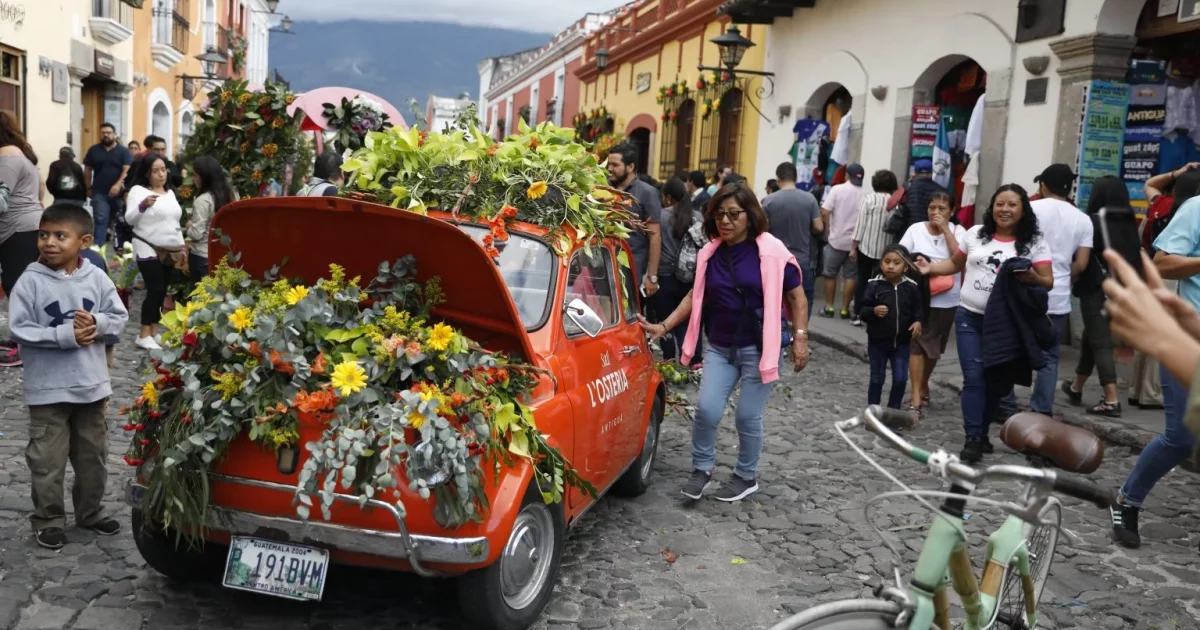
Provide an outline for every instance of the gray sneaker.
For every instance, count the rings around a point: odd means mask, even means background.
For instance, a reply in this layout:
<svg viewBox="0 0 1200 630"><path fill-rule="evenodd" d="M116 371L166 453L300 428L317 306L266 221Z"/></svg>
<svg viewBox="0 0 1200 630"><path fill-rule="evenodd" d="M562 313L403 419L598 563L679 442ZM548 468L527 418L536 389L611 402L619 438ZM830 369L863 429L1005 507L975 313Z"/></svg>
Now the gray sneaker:
<svg viewBox="0 0 1200 630"><path fill-rule="evenodd" d="M758 491L759 487L756 480L745 480L734 473L729 481L723 484L719 490L715 493L714 498L720 501L729 502L734 502L739 501L752 494Z"/></svg>
<svg viewBox="0 0 1200 630"><path fill-rule="evenodd" d="M712 484L711 473L698 470L694 470L691 476L681 490L682 494L686 497L693 500L700 500L703 494Z"/></svg>

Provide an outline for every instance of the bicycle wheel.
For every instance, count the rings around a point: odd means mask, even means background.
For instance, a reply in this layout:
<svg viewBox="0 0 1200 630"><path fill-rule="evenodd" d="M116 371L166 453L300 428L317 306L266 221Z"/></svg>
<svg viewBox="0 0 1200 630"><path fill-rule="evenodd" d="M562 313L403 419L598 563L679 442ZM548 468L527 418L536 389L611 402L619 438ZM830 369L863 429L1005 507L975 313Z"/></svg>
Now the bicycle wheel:
<svg viewBox="0 0 1200 630"><path fill-rule="evenodd" d="M902 610L898 603L886 600L858 599L826 603L797 614L773 626L770 630L896 630L895 622Z"/></svg>
<svg viewBox="0 0 1200 630"><path fill-rule="evenodd" d="M1035 611L1048 578L1059 536L1059 528L1062 518L1061 505L1056 501L1051 501L1043 510L1040 516L1045 525L1037 526L1026 524L1024 531L1030 558L1030 573L1033 583L1034 607ZM997 606L997 621L1005 623L1013 630L1034 630L1028 626L1025 605L1025 596L1020 573L1015 566L1010 566L1007 573L1005 591Z"/></svg>

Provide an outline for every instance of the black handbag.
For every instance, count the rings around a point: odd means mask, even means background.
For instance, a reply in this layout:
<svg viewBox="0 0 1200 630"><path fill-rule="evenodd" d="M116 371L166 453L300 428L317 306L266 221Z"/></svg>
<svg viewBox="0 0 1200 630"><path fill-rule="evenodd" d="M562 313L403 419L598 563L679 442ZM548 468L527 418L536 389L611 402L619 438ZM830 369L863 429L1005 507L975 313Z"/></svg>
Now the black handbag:
<svg viewBox="0 0 1200 630"><path fill-rule="evenodd" d="M884 231L898 237L903 236L909 224L909 211L906 204L907 194L907 190L904 195L896 206L890 212L885 226Z"/></svg>

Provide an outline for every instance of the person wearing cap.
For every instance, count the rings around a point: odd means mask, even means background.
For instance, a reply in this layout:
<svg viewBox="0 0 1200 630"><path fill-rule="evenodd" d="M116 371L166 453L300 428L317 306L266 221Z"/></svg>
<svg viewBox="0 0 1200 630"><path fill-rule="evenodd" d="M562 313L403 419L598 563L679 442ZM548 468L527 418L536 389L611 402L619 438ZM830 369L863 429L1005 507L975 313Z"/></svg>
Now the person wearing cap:
<svg viewBox="0 0 1200 630"><path fill-rule="evenodd" d="M66 146L59 150L59 159L49 165L46 189L54 198L55 203L70 203L78 205L84 205L87 199L83 168L75 160L76 155L72 147Z"/></svg>
<svg viewBox="0 0 1200 630"><path fill-rule="evenodd" d="M1059 343L1072 309L1071 296L1073 280L1087 268L1093 243L1094 229L1091 220L1068 199L1076 176L1067 164L1051 164L1034 180L1039 186L1040 199L1031 202L1042 236L1052 255L1053 287L1049 292L1048 313L1055 334L1054 345L1045 351L1046 367L1037 371L1030 403L1031 410L1039 414L1053 415L1053 403L1058 384ZM1015 404L1005 404L1001 407L1014 408ZM1008 402L1015 403L1015 398Z"/></svg>
<svg viewBox="0 0 1200 630"><path fill-rule="evenodd" d="M846 167L847 182L831 187L822 204L821 215L823 224L829 226L828 245L824 250L822 272L825 277L825 308L819 313L824 317L831 318L835 316L834 304L836 293L838 274L844 279L842 306L840 313L841 319L852 319L850 305L855 295L857 266L852 253L854 249L854 234L861 202L866 193L863 188L865 171L860 164L854 163Z"/></svg>
<svg viewBox="0 0 1200 630"><path fill-rule="evenodd" d="M906 227L897 234L902 235L906 233L908 228L914 225L923 223L929 220L928 209L932 197L937 193L948 194L947 189L936 182L932 179L933 167L932 159L919 159L913 162L914 173L904 188L904 206L906 210Z"/></svg>

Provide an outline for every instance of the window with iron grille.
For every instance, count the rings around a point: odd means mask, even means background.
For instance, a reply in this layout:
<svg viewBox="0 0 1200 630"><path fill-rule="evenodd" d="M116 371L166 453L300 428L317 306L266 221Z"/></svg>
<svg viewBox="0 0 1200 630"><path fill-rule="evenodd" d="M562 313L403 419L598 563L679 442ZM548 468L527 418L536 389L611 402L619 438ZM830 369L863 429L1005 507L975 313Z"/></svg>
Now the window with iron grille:
<svg viewBox="0 0 1200 630"><path fill-rule="evenodd" d="M19 129L25 130L25 125L23 104L25 60L25 53L15 49L0 45L0 110L10 111L15 117Z"/></svg>
<svg viewBox="0 0 1200 630"><path fill-rule="evenodd" d="M735 172L739 172L738 161L742 138L742 118L744 102L744 94L740 89L734 88L727 91L722 97L719 112L709 118L719 118L719 130L717 135L716 154L716 160L718 164L729 165Z"/></svg>
<svg viewBox="0 0 1200 630"><path fill-rule="evenodd" d="M715 112L709 112L707 116L703 118L700 127L698 145L698 169L704 172L707 177L711 177L715 172L718 166L717 147L717 138L719 126L719 115Z"/></svg>
<svg viewBox="0 0 1200 630"><path fill-rule="evenodd" d="M190 0L175 0L172 12L172 41L170 42L173 48L179 52L186 54L188 50L188 43L190 32L190 23L188 17L190 14Z"/></svg>
<svg viewBox="0 0 1200 630"><path fill-rule="evenodd" d="M661 138L660 153L660 167L658 177L659 181L665 181L673 175L676 169L674 159L676 152L676 138L677 126L669 120L664 120L661 124L659 133Z"/></svg>
<svg viewBox="0 0 1200 630"><path fill-rule="evenodd" d="M679 107L676 124L676 140L674 166L671 176L680 175L689 171L692 163L694 136L696 117L696 101L689 98L681 103Z"/></svg>

